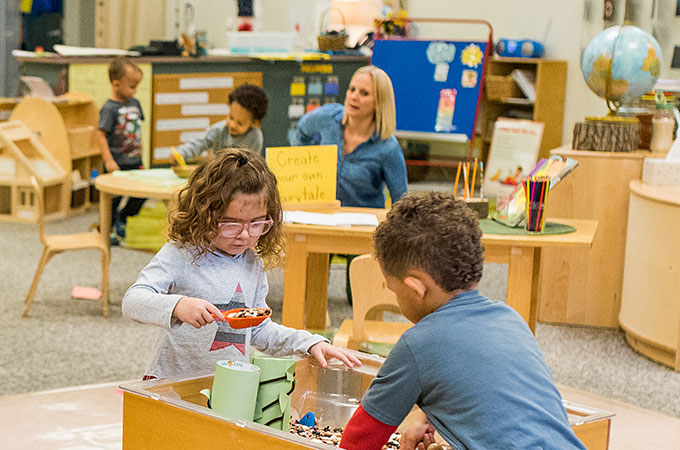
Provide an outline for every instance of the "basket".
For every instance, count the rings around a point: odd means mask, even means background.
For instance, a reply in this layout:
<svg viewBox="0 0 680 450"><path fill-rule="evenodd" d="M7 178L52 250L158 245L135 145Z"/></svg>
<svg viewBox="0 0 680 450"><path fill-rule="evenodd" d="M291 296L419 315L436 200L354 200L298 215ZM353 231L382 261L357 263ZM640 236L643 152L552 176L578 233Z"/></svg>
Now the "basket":
<svg viewBox="0 0 680 450"><path fill-rule="evenodd" d="M322 51L341 51L346 49L346 42L348 35L346 31L346 19L341 10L331 7L322 12L320 23L320 33L317 38L319 50ZM338 12L342 18L343 24L343 29L339 31L336 30L324 31L324 23L332 11Z"/></svg>
<svg viewBox="0 0 680 450"><path fill-rule="evenodd" d="M514 80L511 75L506 76L488 75L486 78L486 93L488 100L500 100L508 98L519 98L523 97L521 90Z"/></svg>

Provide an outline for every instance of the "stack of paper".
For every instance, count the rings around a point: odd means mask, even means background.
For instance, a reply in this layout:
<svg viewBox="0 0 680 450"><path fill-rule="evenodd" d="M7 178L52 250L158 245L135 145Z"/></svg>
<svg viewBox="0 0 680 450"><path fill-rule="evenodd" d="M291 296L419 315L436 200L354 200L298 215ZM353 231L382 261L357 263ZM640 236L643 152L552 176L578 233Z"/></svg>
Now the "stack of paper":
<svg viewBox="0 0 680 450"><path fill-rule="evenodd" d="M374 214L358 213L337 213L331 214L315 213L304 211L296 210L294 211L284 211L283 216L283 222L316 225L339 226L350 226L354 225L373 226L378 226L378 218Z"/></svg>

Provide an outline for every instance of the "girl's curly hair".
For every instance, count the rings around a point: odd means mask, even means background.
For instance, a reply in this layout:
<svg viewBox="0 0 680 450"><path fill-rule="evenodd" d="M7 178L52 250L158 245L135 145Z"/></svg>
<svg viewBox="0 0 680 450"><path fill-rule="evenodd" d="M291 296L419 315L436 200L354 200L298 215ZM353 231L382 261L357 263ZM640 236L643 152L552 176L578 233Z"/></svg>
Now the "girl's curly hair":
<svg viewBox="0 0 680 450"><path fill-rule="evenodd" d="M273 221L272 228L258 239L255 249L258 255L262 257L267 268L281 265L284 245L282 218L282 208L275 176L267 166L265 161L260 155L245 149L224 149L214 153L201 163L191 176L187 186L180 190L176 197L169 215L169 226L168 237L180 247L195 247L194 262L202 255L215 251L214 242L218 234L218 223L229 204L237 194L263 194L266 206L267 214Z"/></svg>
<svg viewBox="0 0 680 450"><path fill-rule="evenodd" d="M374 234L375 254L385 272L399 278L405 278L410 270L421 270L429 274L440 287L449 292L461 289L469 289L482 278L483 266L483 255L484 249L481 240L482 233L479 224L477 214L467 207L464 201L454 199L452 194L440 192L407 194L395 203L387 215L387 219L379 225Z"/></svg>

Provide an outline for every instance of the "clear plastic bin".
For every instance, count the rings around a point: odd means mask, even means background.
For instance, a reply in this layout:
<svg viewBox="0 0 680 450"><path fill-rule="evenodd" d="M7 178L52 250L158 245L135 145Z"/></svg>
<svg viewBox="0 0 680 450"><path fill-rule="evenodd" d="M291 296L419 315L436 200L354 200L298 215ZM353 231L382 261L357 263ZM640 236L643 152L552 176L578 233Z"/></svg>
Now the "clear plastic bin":
<svg viewBox="0 0 680 450"><path fill-rule="evenodd" d="M276 52L289 52L293 51L295 33L291 32L265 32L251 31L249 32L227 32L227 43L229 48L232 53Z"/></svg>

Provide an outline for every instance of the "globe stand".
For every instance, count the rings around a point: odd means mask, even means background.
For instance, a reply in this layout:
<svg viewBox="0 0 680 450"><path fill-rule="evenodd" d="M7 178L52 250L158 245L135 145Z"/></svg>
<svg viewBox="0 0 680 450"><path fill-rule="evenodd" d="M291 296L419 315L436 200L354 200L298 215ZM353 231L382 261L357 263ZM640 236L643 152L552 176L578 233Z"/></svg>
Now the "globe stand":
<svg viewBox="0 0 680 450"><path fill-rule="evenodd" d="M618 110L621 105L621 103L607 98L606 101L607 106L610 111L614 116L618 116Z"/></svg>
<svg viewBox="0 0 680 450"><path fill-rule="evenodd" d="M581 63L581 70L587 85L594 93L604 99L610 112L606 118L588 118L583 122L575 124L573 135L573 149L626 152L636 150L640 144L640 124L636 117L627 117L622 107L634 109L631 105L636 104L643 95L652 90L663 66L661 48L652 35L641 29L626 22L620 26L613 26L606 29L593 38L584 51Z"/></svg>

